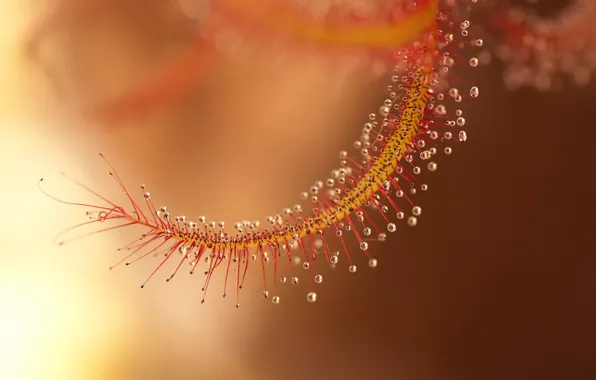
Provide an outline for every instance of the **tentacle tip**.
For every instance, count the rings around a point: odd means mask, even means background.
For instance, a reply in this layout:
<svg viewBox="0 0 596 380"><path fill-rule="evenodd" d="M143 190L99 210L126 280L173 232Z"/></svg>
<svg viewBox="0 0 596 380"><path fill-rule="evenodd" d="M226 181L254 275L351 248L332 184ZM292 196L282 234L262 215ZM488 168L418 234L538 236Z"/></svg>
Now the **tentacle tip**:
<svg viewBox="0 0 596 380"><path fill-rule="evenodd" d="M142 289L146 286L144 284L139 287Z"/></svg>
<svg viewBox="0 0 596 380"><path fill-rule="evenodd" d="M61 242L57 242L56 245L58 246L62 246L66 243L63 241L59 241Z"/></svg>

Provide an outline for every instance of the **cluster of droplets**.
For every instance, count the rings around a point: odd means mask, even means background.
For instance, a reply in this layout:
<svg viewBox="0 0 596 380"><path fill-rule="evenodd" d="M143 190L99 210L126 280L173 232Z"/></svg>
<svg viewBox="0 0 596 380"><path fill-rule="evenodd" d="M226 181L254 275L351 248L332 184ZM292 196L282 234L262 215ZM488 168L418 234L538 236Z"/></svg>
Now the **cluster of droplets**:
<svg viewBox="0 0 596 380"><path fill-rule="evenodd" d="M423 171L434 172L439 168L434 158L441 151L447 156L453 152L450 142L466 142L467 134L463 128L466 124L464 112L458 105L466 98L477 98L480 90L475 86L468 87L465 94L448 81L450 71L455 67L456 58L460 59L459 53L467 47L481 47L484 43L480 39L468 41L469 21L463 20L459 26L451 29L459 30L459 34L438 32L440 56L432 81L432 96L427 103L427 115L421 123L421 131L402 159L406 163L398 165L392 178L382 183L382 193L390 196L388 200L378 192L365 204L365 208L353 211L356 221L361 224L357 233L355 223L339 223L335 228L335 235L340 236L353 232L362 236L358 247L368 255L370 241L385 242L388 233L397 232L396 221L404 220L409 227L416 227L423 208L412 203L413 197L420 191L428 191L428 185L418 180ZM356 153L351 155L348 151L339 152L340 167L331 171L330 176L324 180L315 181L308 191L301 193L301 200L308 205L297 204L280 214L266 218L270 225L282 225L287 218L311 209L325 198L327 204L339 204L340 200L380 155L384 143L396 132L391 130L400 122L399 115L403 110L415 67L411 62L411 57L416 52L405 48L396 54L397 60L388 90L389 94L380 107L378 113L370 113L359 138L353 145ZM410 213L405 212L406 207L401 208L391 218L389 202L410 204ZM375 212L380 213L386 225L384 230L377 227L371 217ZM314 237L313 260L323 247L323 240ZM335 251L328 259L333 268L339 263L340 251ZM308 262L302 262L297 254L293 261L294 265L301 265L306 270L311 266ZM471 68L478 67L478 58L472 57L466 61ZM368 267L376 268L379 260L369 256ZM307 294L308 302L316 302L317 293L312 291ZM289 248L296 251L301 248L297 237ZM349 273L357 273L357 266L350 261L348 268ZM319 285L322 281L322 275L316 274L313 281ZM290 283L297 285L300 278L292 276ZM288 282L287 276L280 276L280 283ZM274 304L281 302L278 295L272 298ZM266 290L264 296L269 297Z"/></svg>
<svg viewBox="0 0 596 380"><path fill-rule="evenodd" d="M467 93L460 92L460 88L456 86L450 86L448 76L456 63L456 55L446 49L450 45L455 45L457 50L470 46L474 48L481 48L484 44L483 39L466 40L469 34L470 20L463 20L458 27L460 36L450 31L445 33L440 29L437 34L443 38L438 41L439 51L443 50L442 55L439 60L437 71L432 83L436 93L426 106L437 118L444 119L445 126L463 128L466 124L466 120L463 114L463 110L456 106L460 103L466 98L477 98L480 92L478 86L471 86L466 89ZM375 131L381 124L384 128L390 121L389 115L392 110L399 111L400 107L399 101L409 79L408 75L404 74L405 66L403 61L393 67L395 72L391 79L393 83L388 86L389 96L384 100L383 104L379 109L379 114L382 120L378 121L377 115L373 113L368 116L370 120L365 123L359 140L354 143L354 147L361 150L365 158L373 141L385 138L381 133ZM441 142L450 141L456 138L461 142L465 142L467 138L466 130L460 129L455 137L452 131L442 133L438 130L428 130L428 137L434 141L438 140ZM436 153L438 148L433 147L421 151L419 156L421 160L430 160ZM475 56L468 59L468 67L475 68L479 66L479 58ZM446 106L449 101L454 102L455 114L449 114ZM437 167L436 162L432 161L427 164L428 171L435 171ZM424 138L417 142L419 149L428 147ZM443 150L448 156L452 151L452 147L446 146ZM415 175L419 173L419 168L414 168ZM411 158L406 157L407 161L411 162ZM394 118L393 123L398 122ZM428 187L423 185L424 190Z"/></svg>
<svg viewBox="0 0 596 380"><path fill-rule="evenodd" d="M596 68L596 3L592 0L573 0L556 18L543 18L526 9L513 8L496 14L492 27L503 38L494 50L495 56L506 64L504 79L508 88L515 89L525 86L532 86L540 91L557 90L562 86L564 76L570 78L572 82L578 85L586 85L590 80L592 73Z"/></svg>
<svg viewBox="0 0 596 380"><path fill-rule="evenodd" d="M133 261L126 261L127 265L149 254L164 254L165 258L149 278L176 252L180 257L179 265L167 281L173 277L184 262L188 262L193 274L200 260L209 265L203 290L206 294L211 275L218 266L227 261L227 271L246 272L250 260L261 262L265 281L267 264L273 263L275 284L288 282L288 276L276 276L279 258L288 257L291 265L300 266L310 275L311 287L305 298L314 303L318 297L313 287L323 282L323 275L317 272L317 256L323 255L334 269L345 254L349 273L357 273L357 264L352 260L344 238L355 239L360 251L367 255L369 268L378 267L378 261L369 252L371 242L385 242L388 234L397 232L397 222L403 221L410 227L417 226L423 209L414 202L416 194L429 188L422 180L425 172L437 171L436 157L441 153L452 154L451 143L467 141L466 120L460 105L466 98L476 98L480 92L474 85L463 90L453 74L457 62L467 62L472 67L476 66L474 59L463 59L469 47L479 47L478 40L470 42L468 35L469 21L453 22L447 14L439 13L438 19L442 28L434 33L428 32L413 46L401 49L396 53L394 70L386 97L377 112L369 114L359 139L353 143L353 150L339 152L339 168L332 170L328 179L316 181L301 196L302 202L266 218L266 224L255 221L240 221L233 224L234 233L227 233L224 222L209 221L202 215L196 223L183 216L171 216L166 207L154 208L149 192L142 186L145 201L150 212L148 218L132 200L134 216L130 216L121 208L106 209L104 220L110 214L130 220L136 217L139 223L151 228L149 233L125 247L134 250L125 259L160 238L173 243L160 251L161 244ZM289 283L298 285L300 276L292 273ZM274 304L280 304L280 296L274 293L271 299ZM266 285L262 297L271 298ZM129 196L117 175L116 180ZM393 162L389 168L382 160ZM243 278L236 288L242 289ZM331 246L331 238L339 248Z"/></svg>
<svg viewBox="0 0 596 380"><path fill-rule="evenodd" d="M403 159L405 163L397 166L393 177L382 184L383 193L389 195L394 202L406 201L411 204L410 213L406 213L404 208L396 213L394 218L386 216L390 211L390 207L383 203L384 198L380 193L373 194L371 200L365 204L370 210L358 210L353 213L362 226L359 232L366 238L358 244L362 251L368 252L370 241L385 242L388 233L397 231L397 224L390 219L405 220L408 226L415 227L422 212L422 207L410 203L417 192L428 190L428 185L417 180L424 171L435 172L438 167L435 157L441 150L446 155L453 153L452 142L464 143L467 139L467 133L463 128L467 124L460 103L467 98L473 99L479 96L478 86L468 86L464 93L456 86L449 86L448 73L454 68L458 52L469 46L480 48L484 42L480 39L463 42L468 35L469 21L463 20L459 26L461 38L456 38L453 33L446 33L439 44L442 55L432 81L433 96L427 101L428 115L422 122L421 131ZM319 197L324 196L333 204L337 204L346 190L341 185L354 184L354 178L362 174L378 157L382 149L381 146L392 136L391 127L399 124L399 113L403 110L405 98L413 73L408 57L412 55L412 51L404 50L397 54L398 63L394 67L394 73L391 77L392 84L388 86L389 94L380 107L378 113L371 113L363 127L360 138L353 143L356 153L352 155L347 151L339 152L340 168L332 170L331 174L327 179L315 182L309 190L301 194L302 200L315 204L319 203ZM379 212L386 223L386 230L370 227L375 224L370 217L375 211ZM336 231L338 235L352 231L354 225L347 223L340 223ZM339 261L339 252L334 252L329 261L334 268ZM478 67L478 58L472 57L466 61L469 67ZM378 265L377 259L371 256L368 261L369 267L374 268ZM313 303L316 299L316 293L310 292L307 298ZM356 273L357 266L351 263L348 268L350 273ZM301 205L296 205L293 210L302 210ZM455 52L447 47L455 44ZM297 284L297 278L292 278L292 283ZM269 220L282 220L273 217ZM286 281L286 277L282 277L282 282Z"/></svg>

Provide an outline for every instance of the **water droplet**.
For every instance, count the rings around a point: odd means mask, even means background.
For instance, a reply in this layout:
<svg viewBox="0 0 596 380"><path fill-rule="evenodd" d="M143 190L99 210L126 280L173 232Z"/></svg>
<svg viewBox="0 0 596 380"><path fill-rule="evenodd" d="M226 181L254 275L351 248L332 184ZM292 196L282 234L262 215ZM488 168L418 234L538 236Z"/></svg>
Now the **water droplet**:
<svg viewBox="0 0 596 380"><path fill-rule="evenodd" d="M473 98L477 98L479 95L479 88L475 86L473 86L470 90L470 96Z"/></svg>
<svg viewBox="0 0 596 380"><path fill-rule="evenodd" d="M390 107L386 106L381 106L379 110L381 116L386 117L388 116L390 111Z"/></svg>

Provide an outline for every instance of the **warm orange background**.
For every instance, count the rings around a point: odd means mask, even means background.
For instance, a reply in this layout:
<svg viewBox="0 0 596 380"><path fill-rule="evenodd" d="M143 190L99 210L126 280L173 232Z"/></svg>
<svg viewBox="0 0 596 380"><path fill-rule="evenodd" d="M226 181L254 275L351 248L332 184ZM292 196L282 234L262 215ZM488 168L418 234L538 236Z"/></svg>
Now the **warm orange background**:
<svg viewBox="0 0 596 380"><path fill-rule="evenodd" d="M115 163L133 191L145 182L159 205L165 202L173 213L202 214L228 221L263 217L293 203L313 179L324 177L337 162L335 153L349 144L379 99L368 79L350 72L348 63L331 71L313 58L269 57L266 49L245 52L243 60L223 65L190 98L150 118L103 125L79 117L59 101L38 68L22 58L23 35L40 9L21 1L5 0L0 37L3 56L0 62L1 203L0 244L0 380L265 379L391 379L434 380L549 379L590 380L596 375L595 282L596 264L591 205L595 191L591 147L596 130L591 112L596 88L568 89L559 94L539 94L530 89L512 93L504 91L498 65L478 73L481 98L468 105L469 143L439 163L440 170L429 179L430 190L419 198L425 213L416 229L401 227L388 243L376 248L380 268L368 270L362 257L357 275L350 275L344 266L326 274L316 305L304 301L305 288L284 292L278 307L261 298L258 272L253 272L237 311L233 299L223 300L215 282L206 304L200 306L202 279L182 273L167 285L168 269L142 290L137 287L156 264L151 258L130 268L106 269L119 258L114 249L129 241L128 232L88 238L57 249L51 239L63 229L84 218L84 210L62 206L43 196L34 184L44 175L48 191L63 198L90 201L90 197L59 176L61 169L122 201L95 152L104 151ZM92 98L115 95L184 47L188 32L166 33L182 15L146 9L142 18L130 13L104 14L70 27L71 37L48 54L68 73L78 70L77 86Z"/></svg>

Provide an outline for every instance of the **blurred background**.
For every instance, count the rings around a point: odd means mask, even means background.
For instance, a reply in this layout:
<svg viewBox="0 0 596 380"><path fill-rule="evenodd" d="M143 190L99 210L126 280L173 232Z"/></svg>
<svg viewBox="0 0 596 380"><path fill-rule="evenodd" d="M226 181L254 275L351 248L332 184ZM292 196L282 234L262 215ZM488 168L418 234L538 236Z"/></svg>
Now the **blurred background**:
<svg viewBox="0 0 596 380"><path fill-rule="evenodd" d="M145 183L158 205L166 204L173 214L206 215L217 220L259 219L296 201L300 192L336 165L337 152L350 144L370 111L378 106L386 83L349 61L334 62L331 68L317 57L275 54L262 46L237 48L241 59L221 60L195 48L197 22L174 3L154 1L138 6L105 7L61 22L59 31L45 31L41 59L31 59L27 39L55 4L30 1L3 0L0 71L0 190L3 214L0 229L0 380L267 379L392 379L431 380L551 379L588 380L596 377L596 248L593 237L593 197L596 190L591 146L596 130L591 112L596 93L595 83L581 89L568 85L555 94L528 89L506 91L498 62L477 72L473 80L481 89L481 98L467 106L468 143L440 162L419 202L425 211L416 228L401 226L391 240L374 248L380 265L372 271L360 256L361 271L352 276L343 266L327 274L316 304L304 302L304 289L284 289L280 306L262 298L259 278L254 271L236 310L233 299L222 299L216 282L204 305L200 305L202 279L181 273L167 285L159 275L144 289L138 288L157 263L150 259L111 271L106 269L120 257L115 250L143 231L124 231L86 238L58 248L51 242L57 233L85 219L84 210L60 205L43 196L35 184L43 176L46 191L63 199L90 202L94 199L58 174L63 171L114 199L124 199L96 152L106 153L128 185L140 197L139 184ZM114 113L103 119L72 110L92 104L106 104L159 77L162 68L179 60L204 68L203 75L179 75L181 85L150 96L153 112Z"/></svg>

